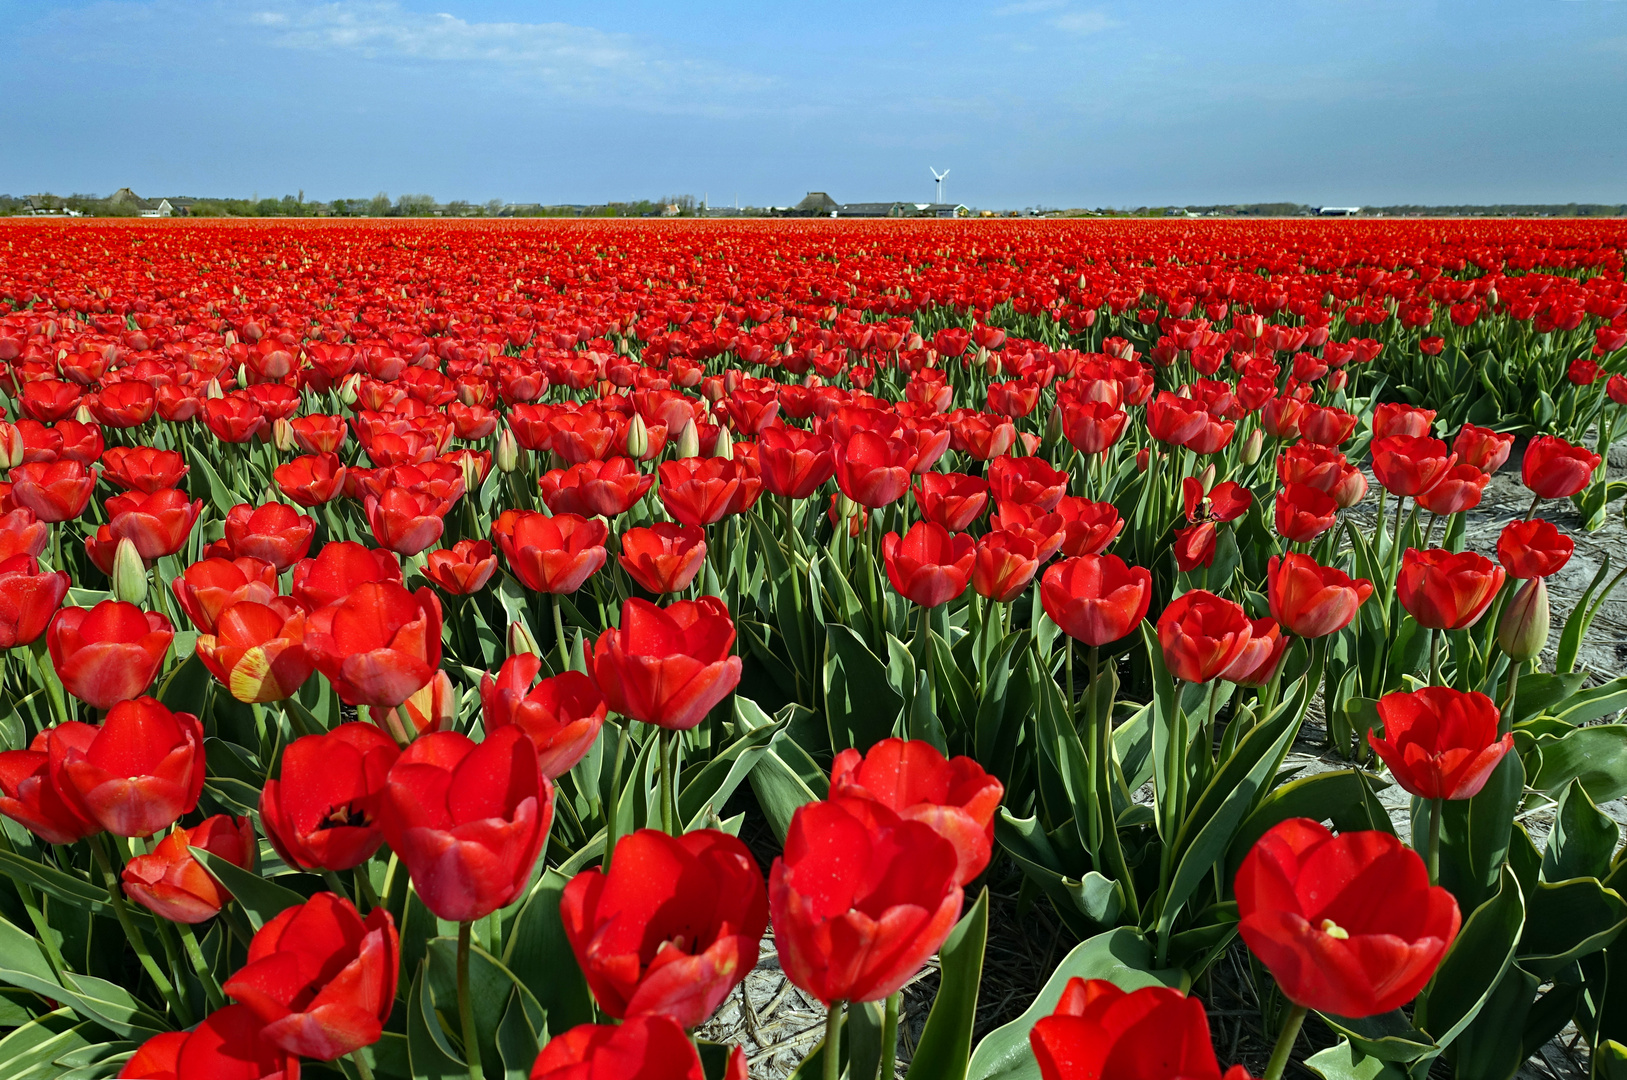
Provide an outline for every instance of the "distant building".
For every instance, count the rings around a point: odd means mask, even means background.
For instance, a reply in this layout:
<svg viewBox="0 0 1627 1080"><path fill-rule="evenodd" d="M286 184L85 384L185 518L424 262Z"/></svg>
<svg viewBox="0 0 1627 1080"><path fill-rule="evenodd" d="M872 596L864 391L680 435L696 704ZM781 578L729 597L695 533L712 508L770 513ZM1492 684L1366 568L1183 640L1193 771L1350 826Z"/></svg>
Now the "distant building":
<svg viewBox="0 0 1627 1080"><path fill-rule="evenodd" d="M830 216L838 211L839 206L833 198L824 192L809 192L801 202L794 208L795 212L804 213L816 216Z"/></svg>
<svg viewBox="0 0 1627 1080"><path fill-rule="evenodd" d="M1363 207L1318 207L1316 211L1318 216L1331 217L1345 217L1358 215L1362 211Z"/></svg>
<svg viewBox="0 0 1627 1080"><path fill-rule="evenodd" d="M154 203L149 200L144 200L138 215L145 218L165 218L173 216L174 208L168 199L161 199Z"/></svg>
<svg viewBox="0 0 1627 1080"><path fill-rule="evenodd" d="M898 217L905 216L904 209L907 205L913 210L913 205L895 202L860 202L841 204L831 215L835 217L847 218L856 217L869 218Z"/></svg>
<svg viewBox="0 0 1627 1080"><path fill-rule="evenodd" d="M963 204L935 203L918 203L910 204L913 208L914 212L913 216L944 218L956 218L970 216L970 209Z"/></svg>

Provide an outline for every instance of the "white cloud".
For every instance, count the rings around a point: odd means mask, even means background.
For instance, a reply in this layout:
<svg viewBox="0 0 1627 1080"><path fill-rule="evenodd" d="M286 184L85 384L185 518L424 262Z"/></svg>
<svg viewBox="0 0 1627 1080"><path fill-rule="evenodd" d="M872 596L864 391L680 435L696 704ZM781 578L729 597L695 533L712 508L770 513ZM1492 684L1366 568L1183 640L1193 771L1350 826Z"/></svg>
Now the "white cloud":
<svg viewBox="0 0 1627 1080"><path fill-rule="evenodd" d="M1087 10L1064 12L1051 20L1051 25L1058 29L1071 34L1084 35L1099 33L1115 28L1121 24L1101 10Z"/></svg>

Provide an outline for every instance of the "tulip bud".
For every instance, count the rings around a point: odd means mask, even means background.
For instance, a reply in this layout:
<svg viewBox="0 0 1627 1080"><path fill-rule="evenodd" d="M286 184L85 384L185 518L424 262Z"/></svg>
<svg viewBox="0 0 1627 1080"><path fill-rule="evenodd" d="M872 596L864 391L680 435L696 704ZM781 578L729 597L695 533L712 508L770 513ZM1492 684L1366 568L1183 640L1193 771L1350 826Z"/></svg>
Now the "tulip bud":
<svg viewBox="0 0 1627 1080"><path fill-rule="evenodd" d="M206 397L213 399L219 399L225 396L218 377L211 377L206 389Z"/></svg>
<svg viewBox="0 0 1627 1080"><path fill-rule="evenodd" d="M719 426L718 435L714 450L713 456L718 458L731 459L733 455L733 439L727 427Z"/></svg>
<svg viewBox="0 0 1627 1080"><path fill-rule="evenodd" d="M228 329L223 336L223 342L228 347L237 343L238 339L235 330Z"/></svg>
<svg viewBox="0 0 1627 1080"><path fill-rule="evenodd" d="M129 537L123 537L118 542L115 552L112 574L112 589L115 599L140 606L146 598L148 586L146 566L134 542Z"/></svg>
<svg viewBox="0 0 1627 1080"><path fill-rule="evenodd" d="M519 464L519 446L516 438L511 428L505 427L499 436L496 447L494 457L496 467L505 474L514 472Z"/></svg>
<svg viewBox="0 0 1627 1080"><path fill-rule="evenodd" d="M541 655L542 651L535 639L523 623L519 621L510 622L507 635L507 649L510 656L524 654Z"/></svg>
<svg viewBox="0 0 1627 1080"><path fill-rule="evenodd" d="M1253 465L1259 460L1263 449L1263 442L1264 434L1262 429L1255 427L1243 441L1240 453L1240 461L1246 465Z"/></svg>
<svg viewBox="0 0 1627 1080"><path fill-rule="evenodd" d="M21 432L15 425L8 423L0 423L0 467L13 468L22 462L25 450Z"/></svg>
<svg viewBox="0 0 1627 1080"><path fill-rule="evenodd" d="M1045 442L1054 444L1061 436L1063 428L1063 418L1060 406L1053 406L1048 418L1045 430Z"/></svg>
<svg viewBox="0 0 1627 1080"><path fill-rule="evenodd" d="M1538 656L1547 643L1550 627L1550 608L1545 578L1538 577L1529 579L1508 603L1499 622L1496 636L1499 647L1514 661L1526 661Z"/></svg>
<svg viewBox="0 0 1627 1080"><path fill-rule="evenodd" d="M353 406L357 400L361 378L360 374L353 373L347 376L340 384L338 396L341 403L348 407Z"/></svg>
<svg viewBox="0 0 1627 1080"><path fill-rule="evenodd" d="M798 319L793 315L788 321L789 331L794 334L798 332Z"/></svg>
<svg viewBox="0 0 1627 1080"><path fill-rule="evenodd" d="M636 460L641 460L647 455L649 448L649 434L647 425L640 413L635 413L628 424L626 444L628 456Z"/></svg>
<svg viewBox="0 0 1627 1080"><path fill-rule="evenodd" d="M97 423L96 418L87 405L81 404L75 409L75 419L78 423L92 425Z"/></svg>
<svg viewBox="0 0 1627 1080"><path fill-rule="evenodd" d="M1202 487L1203 492L1207 495L1213 489L1216 472L1215 466L1212 462L1204 468L1197 476Z"/></svg>
<svg viewBox="0 0 1627 1080"><path fill-rule="evenodd" d="M481 474L481 461L471 452L465 452L459 460L465 489L468 493L472 494L478 491L483 481Z"/></svg>
<svg viewBox="0 0 1627 1080"><path fill-rule="evenodd" d="M276 448L279 452L289 452L295 449L297 445L294 430L290 421L285 417L278 417L273 424L273 441Z"/></svg>
<svg viewBox="0 0 1627 1080"><path fill-rule="evenodd" d="M693 458L699 456L699 436L696 422L691 418L685 422L677 437L674 453L678 459Z"/></svg>
<svg viewBox="0 0 1627 1080"><path fill-rule="evenodd" d="M1485 298L1487 308L1495 308L1498 303L1498 295L1495 286L1488 288Z"/></svg>

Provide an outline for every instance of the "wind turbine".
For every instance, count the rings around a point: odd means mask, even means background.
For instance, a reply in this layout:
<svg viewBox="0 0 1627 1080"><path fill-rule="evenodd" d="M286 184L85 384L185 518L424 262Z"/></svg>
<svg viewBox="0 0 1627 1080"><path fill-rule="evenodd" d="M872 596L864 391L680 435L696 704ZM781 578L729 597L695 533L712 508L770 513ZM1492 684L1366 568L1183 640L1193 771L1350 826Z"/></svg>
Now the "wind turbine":
<svg viewBox="0 0 1627 1080"><path fill-rule="evenodd" d="M936 195L935 202L942 203L942 183L949 173L949 168L940 173L935 169L929 166L929 171L933 175L936 182Z"/></svg>

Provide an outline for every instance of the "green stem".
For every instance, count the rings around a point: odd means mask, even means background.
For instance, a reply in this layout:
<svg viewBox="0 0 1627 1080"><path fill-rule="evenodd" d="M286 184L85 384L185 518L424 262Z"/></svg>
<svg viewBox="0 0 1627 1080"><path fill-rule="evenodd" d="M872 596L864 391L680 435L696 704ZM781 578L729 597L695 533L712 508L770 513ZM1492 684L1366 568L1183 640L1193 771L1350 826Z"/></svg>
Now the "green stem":
<svg viewBox="0 0 1627 1080"><path fill-rule="evenodd" d="M156 988L181 1020L181 1026L191 1026L193 1017L173 985L151 953L143 936L132 920L123 896L118 874L113 867L107 852L105 839L100 833L90 838L89 845L95 860L103 875L110 903L126 937L137 954L139 961Z"/></svg>
<svg viewBox="0 0 1627 1080"><path fill-rule="evenodd" d="M1512 660L1509 671L1506 696L1500 719L1499 730L1499 737L1508 734L1512 728L1519 672L1522 665L1522 661Z"/></svg>
<svg viewBox="0 0 1627 1080"><path fill-rule="evenodd" d="M1074 678L1073 676L1074 640L1070 635L1064 634L1064 689L1068 712L1067 713L1070 729L1077 730Z"/></svg>
<svg viewBox="0 0 1627 1080"><path fill-rule="evenodd" d="M1430 884L1439 884L1439 862L1440 840L1443 813L1444 799L1432 799L1430 807L1430 815L1427 857L1427 866Z"/></svg>
<svg viewBox="0 0 1627 1080"><path fill-rule="evenodd" d="M464 1052L471 1080L483 1080L479 1039L475 1023L470 987L469 968L472 922L464 921L459 924L456 969L459 1013L464 1045Z"/></svg>
<svg viewBox="0 0 1627 1080"><path fill-rule="evenodd" d="M1441 686L1440 649L1440 642L1441 630L1432 628L1430 632L1430 685Z"/></svg>
<svg viewBox="0 0 1627 1080"><path fill-rule="evenodd" d="M613 765L610 803L605 809L605 832L606 836L603 863L604 872L608 874L618 838L618 800L615 795L620 790L621 775L625 759L628 740L628 732L626 726L614 725L617 729L617 744Z"/></svg>
<svg viewBox="0 0 1627 1080"><path fill-rule="evenodd" d="M1525 520L1529 521L1534 518L1537 509L1541 501L1541 495L1534 495L1527 513Z"/></svg>
<svg viewBox="0 0 1627 1080"><path fill-rule="evenodd" d="M1207 706L1207 712L1204 729L1205 745L1205 753L1210 762L1214 760L1216 755L1215 740L1215 724L1219 701L1219 686L1218 681L1211 685Z"/></svg>
<svg viewBox="0 0 1627 1080"><path fill-rule="evenodd" d="M896 1075L896 1065L899 1019L903 995L900 991L887 996L885 1003L881 1043L882 1057L879 1075L882 1080L892 1080Z"/></svg>
<svg viewBox="0 0 1627 1080"><path fill-rule="evenodd" d="M373 1080L373 1073L364 1056L362 1050L358 1049L349 1055L352 1062L355 1066L361 1080Z"/></svg>
<svg viewBox="0 0 1627 1080"><path fill-rule="evenodd" d="M660 741L658 749L660 757L660 789L662 830L669 835L676 835L676 814L674 801L673 752L673 742L676 732L662 728L658 737Z"/></svg>
<svg viewBox="0 0 1627 1080"><path fill-rule="evenodd" d="M330 892L343 899L350 899L350 895L346 890L342 882L334 871L327 869L323 869L321 875L327 885Z"/></svg>
<svg viewBox="0 0 1627 1080"><path fill-rule="evenodd" d="M845 1001L834 1001L827 1008L826 1034L823 1046L823 1080L839 1080L841 1074L840 1051L840 1036L845 1016Z"/></svg>
<svg viewBox="0 0 1627 1080"><path fill-rule="evenodd" d="M1286 1016L1262 1080L1281 1080L1292 1050L1307 1013L1307 1007L1294 1004Z"/></svg>
<svg viewBox="0 0 1627 1080"><path fill-rule="evenodd" d="M204 989L211 1011L224 1007L225 999L220 987L201 949L191 926L186 924L175 924L185 953Z"/></svg>

